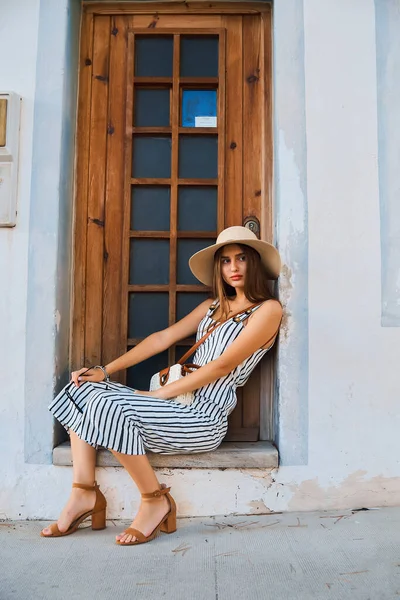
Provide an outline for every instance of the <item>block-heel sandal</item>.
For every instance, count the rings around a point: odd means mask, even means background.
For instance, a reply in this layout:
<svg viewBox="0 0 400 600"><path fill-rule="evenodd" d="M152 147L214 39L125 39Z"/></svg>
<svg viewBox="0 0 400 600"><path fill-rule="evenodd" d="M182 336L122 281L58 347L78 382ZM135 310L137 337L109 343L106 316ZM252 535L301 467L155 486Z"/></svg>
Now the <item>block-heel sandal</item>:
<svg viewBox="0 0 400 600"><path fill-rule="evenodd" d="M52 533L48 535L46 535L41 532L41 536L47 538L61 537L69 535L75 532L83 521L91 516L91 524L92 530L103 530L106 526L106 508L107 504L106 499L100 490L96 482L93 486L85 485L86 484L73 483L72 487L90 491L95 491L96 495L95 504L93 509L82 514L75 518L66 532L61 532L58 527L57 523L53 523L49 527Z"/></svg>
<svg viewBox="0 0 400 600"><path fill-rule="evenodd" d="M164 487L151 493L141 495L142 498L147 499L153 499L158 498L165 494L170 504L170 509L160 522L150 534L149 536L145 536L143 533L136 529L131 527L125 530L121 535L125 534L135 536L136 540L125 543L116 541L116 545L125 546L136 545L146 543L154 539L159 531L170 534L175 532L177 528L176 523L176 504L169 492L171 488Z"/></svg>

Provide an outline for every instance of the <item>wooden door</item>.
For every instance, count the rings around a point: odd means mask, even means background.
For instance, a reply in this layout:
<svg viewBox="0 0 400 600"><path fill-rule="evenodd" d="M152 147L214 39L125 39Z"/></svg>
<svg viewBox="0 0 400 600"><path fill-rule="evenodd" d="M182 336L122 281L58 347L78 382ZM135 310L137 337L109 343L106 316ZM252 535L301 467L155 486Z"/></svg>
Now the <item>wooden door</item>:
<svg viewBox="0 0 400 600"><path fill-rule="evenodd" d="M82 28L78 126L77 186L75 234L72 366L105 364L136 344L147 335L176 321L210 295L210 290L195 280L187 266L189 255L214 242L220 230L228 226L248 223L257 229L259 222L264 239L271 238L270 196L271 178L270 80L270 9L262 14L222 14L209 8L210 14L189 14L149 13L147 8L126 5L114 14L112 8L88 6L84 12ZM260 372L258 368L239 397L238 406L231 415L227 440L258 440L260 421ZM118 379L140 389L147 389L150 375L180 357L192 340L184 340L176 347L121 374Z"/></svg>

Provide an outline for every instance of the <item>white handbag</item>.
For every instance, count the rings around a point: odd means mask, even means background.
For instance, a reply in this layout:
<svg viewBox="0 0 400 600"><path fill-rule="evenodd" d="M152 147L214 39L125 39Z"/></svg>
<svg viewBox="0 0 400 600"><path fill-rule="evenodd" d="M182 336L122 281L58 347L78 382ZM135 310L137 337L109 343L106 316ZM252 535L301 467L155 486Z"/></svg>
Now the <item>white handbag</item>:
<svg viewBox="0 0 400 600"><path fill-rule="evenodd" d="M190 369L188 366L177 363L168 368L167 368L160 372L153 375L150 382L150 391L154 391L159 389L167 383L171 383L179 380L189 372L191 372L197 368L200 368L196 365L190 365L194 368ZM191 392L187 392L172 399L185 405L191 405L194 399L194 393L192 390Z"/></svg>
<svg viewBox="0 0 400 600"><path fill-rule="evenodd" d="M201 367L192 363L185 364L186 361L198 348L214 330L223 324L228 320L232 319L245 312L247 312L242 310L223 321L215 323L214 326L209 329L206 334L195 343L176 364L172 365L153 375L150 381L150 391L155 391L168 383L171 383L179 380L199 368ZM190 391L170 399L185 405L191 405L194 399L194 392ZM258 303L251 306L248 310L253 309Z"/></svg>

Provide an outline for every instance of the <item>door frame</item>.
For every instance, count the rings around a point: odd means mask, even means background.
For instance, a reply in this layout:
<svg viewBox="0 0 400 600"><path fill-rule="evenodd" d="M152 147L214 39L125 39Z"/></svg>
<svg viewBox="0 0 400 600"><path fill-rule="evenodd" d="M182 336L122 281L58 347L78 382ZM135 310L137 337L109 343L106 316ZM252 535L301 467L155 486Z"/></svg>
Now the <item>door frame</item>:
<svg viewBox="0 0 400 600"><path fill-rule="evenodd" d="M85 363L84 353L86 298L85 299L86 251L86 233L88 214L88 209L90 138L85 133L90 122L92 68L93 34L94 16L99 15L149 15L149 28L154 29L157 25L158 15L229 15L260 15L261 25L261 40L263 67L265 76L261 78L263 105L264 106L261 139L262 171L261 184L263 192L260 220L262 237L269 242L273 242L273 140L272 99L273 95L272 66L272 5L266 2L217 2L213 3L201 1L184 3L167 1L163 3L145 2L100 2L84 0L82 14L79 65L79 78L75 186L73 233L71 325L70 352L70 367L75 368ZM273 390L274 386L274 352L261 364L260 404L260 440L274 440ZM252 72L247 77L255 77Z"/></svg>
<svg viewBox="0 0 400 600"><path fill-rule="evenodd" d="M83 0L83 11L88 14L103 15L148 14L152 15L161 14L240 14L238 15L267 13L271 14L272 11L271 0L242 2L225 0L214 2L210 2L206 0L189 1L182 4L182 1L172 0L164 0L164 2L142 1L111 1L105 2L97 0Z"/></svg>

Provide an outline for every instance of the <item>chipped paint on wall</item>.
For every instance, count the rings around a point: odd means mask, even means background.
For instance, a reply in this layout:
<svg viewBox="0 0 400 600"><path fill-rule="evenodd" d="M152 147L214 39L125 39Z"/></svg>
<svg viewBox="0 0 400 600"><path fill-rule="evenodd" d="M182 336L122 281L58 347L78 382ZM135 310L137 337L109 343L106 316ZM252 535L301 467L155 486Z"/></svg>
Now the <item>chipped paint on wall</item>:
<svg viewBox="0 0 400 600"><path fill-rule="evenodd" d="M158 470L157 475L160 481L172 486L180 517L255 514L267 514L276 512L321 510L400 505L400 477L370 476L363 471L356 471L342 481L324 487L319 482L318 476L307 478L307 471L305 467L287 468L269 471L228 469L224 471L211 471L204 469L180 470ZM0 489L0 519L56 519L69 494L72 474L71 469L40 465L29 465L21 477L16 478L11 497L5 486ZM108 518L131 520L138 510L140 499L139 494L126 472L120 468L99 468L95 476L108 500ZM31 493L40 488L40 494Z"/></svg>
<svg viewBox="0 0 400 600"><path fill-rule="evenodd" d="M58 333L60 329L61 318L61 314L59 310L57 309L55 312L55 327L56 333Z"/></svg>
<svg viewBox="0 0 400 600"><path fill-rule="evenodd" d="M298 511L360 508L360 507L397 506L400 502L400 477L385 477L381 475L369 478L365 470L358 470L349 475L339 484L333 484L325 488L321 487L318 482L318 478L308 479L299 484L292 484L288 486L293 495L287 506L288 511Z"/></svg>

